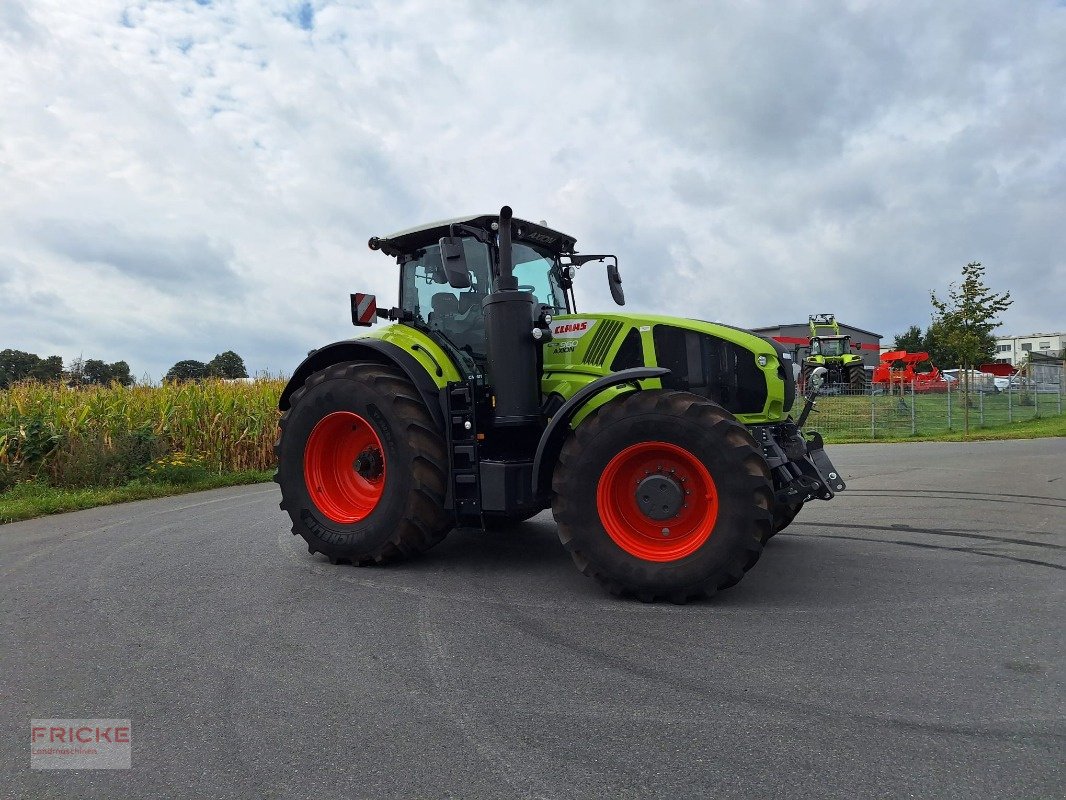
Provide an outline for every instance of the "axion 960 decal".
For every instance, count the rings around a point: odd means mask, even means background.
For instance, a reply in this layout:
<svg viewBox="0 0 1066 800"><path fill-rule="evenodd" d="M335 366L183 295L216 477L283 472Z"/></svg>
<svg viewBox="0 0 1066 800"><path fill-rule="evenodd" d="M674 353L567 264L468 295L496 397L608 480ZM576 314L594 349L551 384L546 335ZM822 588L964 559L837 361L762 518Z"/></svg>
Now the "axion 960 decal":
<svg viewBox="0 0 1066 800"><path fill-rule="evenodd" d="M551 330L553 339L557 340L564 339L578 339L587 333L592 329L598 320L578 319L554 320Z"/></svg>

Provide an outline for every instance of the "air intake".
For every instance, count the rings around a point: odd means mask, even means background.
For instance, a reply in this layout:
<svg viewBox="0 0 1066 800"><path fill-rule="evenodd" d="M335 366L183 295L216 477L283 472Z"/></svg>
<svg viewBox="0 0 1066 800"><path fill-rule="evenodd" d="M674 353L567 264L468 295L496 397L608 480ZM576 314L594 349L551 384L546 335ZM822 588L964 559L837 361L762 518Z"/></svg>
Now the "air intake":
<svg viewBox="0 0 1066 800"><path fill-rule="evenodd" d="M611 320L603 320L591 338L588 348L583 359L583 363L596 366L602 365L616 337L623 327L623 322Z"/></svg>

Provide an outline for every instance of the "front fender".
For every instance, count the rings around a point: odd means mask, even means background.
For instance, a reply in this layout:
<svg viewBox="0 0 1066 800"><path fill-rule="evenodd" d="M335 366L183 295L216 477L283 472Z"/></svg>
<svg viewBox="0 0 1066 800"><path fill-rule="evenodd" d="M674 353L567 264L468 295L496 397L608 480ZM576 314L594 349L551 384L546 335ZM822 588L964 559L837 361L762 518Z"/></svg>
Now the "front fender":
<svg viewBox="0 0 1066 800"><path fill-rule="evenodd" d="M604 390L619 384L654 378L661 378L670 373L669 369L658 367L636 367L615 372L591 382L583 387L564 403L552 417L540 438L533 463L532 488L535 497L544 497L550 491L551 475L570 428L570 423L579 412L591 399Z"/></svg>

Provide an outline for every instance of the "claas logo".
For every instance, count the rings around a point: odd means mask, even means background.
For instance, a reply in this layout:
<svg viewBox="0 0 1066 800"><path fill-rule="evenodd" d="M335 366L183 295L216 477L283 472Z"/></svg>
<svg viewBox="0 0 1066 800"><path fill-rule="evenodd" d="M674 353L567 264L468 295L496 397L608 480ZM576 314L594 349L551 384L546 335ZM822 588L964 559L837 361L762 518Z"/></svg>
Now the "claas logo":
<svg viewBox="0 0 1066 800"><path fill-rule="evenodd" d="M586 320L581 322L569 323L565 323L558 325L554 328L553 333L556 336L567 333L584 333L587 329L589 324Z"/></svg>

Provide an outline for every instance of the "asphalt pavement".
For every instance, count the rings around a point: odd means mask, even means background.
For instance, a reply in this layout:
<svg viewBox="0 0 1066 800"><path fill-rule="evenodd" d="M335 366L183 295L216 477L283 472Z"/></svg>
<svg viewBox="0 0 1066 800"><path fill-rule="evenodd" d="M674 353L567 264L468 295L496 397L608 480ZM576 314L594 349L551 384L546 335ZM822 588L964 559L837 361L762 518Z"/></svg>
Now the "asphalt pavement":
<svg viewBox="0 0 1066 800"><path fill-rule="evenodd" d="M549 513L502 533L458 531L417 561L381 568L332 566L291 535L273 483L123 505L0 526L0 797L393 798L1046 798L1063 796L1066 779L1063 603L1066 562L1066 439L959 444L852 445L827 448L850 486L836 501L810 503L741 584L709 601L679 607L614 599L576 571L559 545ZM30 770L30 718L130 718L134 751L130 770Z"/></svg>

